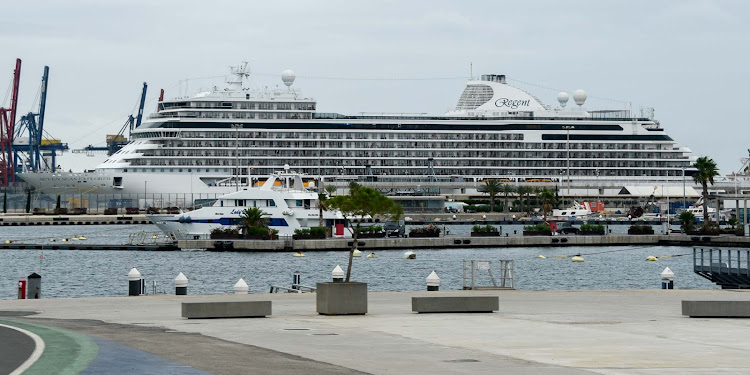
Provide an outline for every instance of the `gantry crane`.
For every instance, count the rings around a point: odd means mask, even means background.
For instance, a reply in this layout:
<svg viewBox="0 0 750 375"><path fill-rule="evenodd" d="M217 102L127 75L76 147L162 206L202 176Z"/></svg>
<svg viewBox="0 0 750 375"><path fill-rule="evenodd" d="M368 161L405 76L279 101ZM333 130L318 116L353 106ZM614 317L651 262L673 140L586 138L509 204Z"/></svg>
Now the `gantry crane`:
<svg viewBox="0 0 750 375"><path fill-rule="evenodd" d="M13 147L14 129L18 97L21 68L21 59L16 59L16 64L13 77L12 90L10 108L0 108L0 186L8 186L8 183L15 181L15 174L13 158Z"/></svg>
<svg viewBox="0 0 750 375"><path fill-rule="evenodd" d="M44 123L49 73L49 67L45 65L40 90L40 101L38 113L30 112L22 117L16 126L13 148L14 158L14 167L16 171L23 170L25 165L29 171L37 172L47 170L55 171L56 167L56 159L57 151L64 151L68 149L67 144L51 137L44 137ZM44 157L46 155L51 157L51 165L49 165ZM28 134L28 138L23 134Z"/></svg>

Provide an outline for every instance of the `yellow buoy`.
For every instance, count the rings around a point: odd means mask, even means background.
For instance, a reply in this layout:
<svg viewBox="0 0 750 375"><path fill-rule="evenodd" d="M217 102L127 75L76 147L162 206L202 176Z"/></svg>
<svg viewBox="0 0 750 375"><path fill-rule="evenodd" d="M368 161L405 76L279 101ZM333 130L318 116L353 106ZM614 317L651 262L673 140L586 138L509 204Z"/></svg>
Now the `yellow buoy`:
<svg viewBox="0 0 750 375"><path fill-rule="evenodd" d="M546 256L542 255L538 255L538 258L542 259L546 259Z"/></svg>
<svg viewBox="0 0 750 375"><path fill-rule="evenodd" d="M304 257L305 255L301 252L296 252L296 253L292 255L295 257Z"/></svg>
<svg viewBox="0 0 750 375"><path fill-rule="evenodd" d="M84 236L79 236L79 240L85 240L88 239Z"/></svg>
<svg viewBox="0 0 750 375"><path fill-rule="evenodd" d="M584 258L579 255L577 255L571 258L572 262L584 262Z"/></svg>
<svg viewBox="0 0 750 375"><path fill-rule="evenodd" d="M5 242L6 244L10 244L12 242L10 240L6 240Z"/></svg>
<svg viewBox="0 0 750 375"><path fill-rule="evenodd" d="M72 237L71 239L75 241L79 240L79 238L77 237Z"/></svg>
<svg viewBox="0 0 750 375"><path fill-rule="evenodd" d="M57 240L55 239L49 239L50 242L54 242Z"/></svg>
<svg viewBox="0 0 750 375"><path fill-rule="evenodd" d="M657 261L658 259L657 257L653 256L648 256L646 259L646 261Z"/></svg>
<svg viewBox="0 0 750 375"><path fill-rule="evenodd" d="M361 257L361 253L362 254L360 250L356 249L354 249L352 253L352 256L355 257Z"/></svg>
<svg viewBox="0 0 750 375"><path fill-rule="evenodd" d="M367 255L367 258L376 258L376 257L375 253L371 253Z"/></svg>
<svg viewBox="0 0 750 375"><path fill-rule="evenodd" d="M66 238L64 238L63 237L62 242L68 242L68 239Z"/></svg>
<svg viewBox="0 0 750 375"><path fill-rule="evenodd" d="M153 234L152 239L157 239L158 237L158 235L154 235Z"/></svg>

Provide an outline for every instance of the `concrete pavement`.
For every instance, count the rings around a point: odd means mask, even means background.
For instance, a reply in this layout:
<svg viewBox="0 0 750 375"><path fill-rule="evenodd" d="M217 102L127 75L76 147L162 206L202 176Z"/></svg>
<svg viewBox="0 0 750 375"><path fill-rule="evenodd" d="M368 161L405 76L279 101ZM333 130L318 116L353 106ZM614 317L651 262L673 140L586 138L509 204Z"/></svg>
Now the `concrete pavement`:
<svg viewBox="0 0 750 375"><path fill-rule="evenodd" d="M22 320L67 329L120 343L205 372L217 374L237 374L254 367L254 373L291 373L454 374L585 374L656 374L713 373L750 374L750 319L695 319L681 316L681 300L750 300L750 292L723 290L613 291L469 291L369 293L369 313L364 316L322 316L315 313L315 295L309 294L120 297L42 300L0 300L0 311L32 310L39 313ZM219 300L272 300L274 314L269 318L189 320L180 317L180 301ZM442 295L499 295L500 312L489 314L416 314L411 312L411 296Z"/></svg>

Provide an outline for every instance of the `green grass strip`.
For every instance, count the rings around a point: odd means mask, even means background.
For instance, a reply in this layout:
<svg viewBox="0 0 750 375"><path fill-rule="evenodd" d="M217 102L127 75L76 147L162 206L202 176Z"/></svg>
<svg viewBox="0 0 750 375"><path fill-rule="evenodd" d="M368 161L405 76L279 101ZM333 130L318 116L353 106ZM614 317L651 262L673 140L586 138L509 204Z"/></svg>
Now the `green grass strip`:
<svg viewBox="0 0 750 375"><path fill-rule="evenodd" d="M76 332L36 324L32 324L9 320L10 321L0 320L0 323L25 329L40 336L45 343L45 349L41 356L30 368L25 371L23 375L46 375L50 374L69 375L76 375L85 370L98 354L98 346L90 337Z"/></svg>

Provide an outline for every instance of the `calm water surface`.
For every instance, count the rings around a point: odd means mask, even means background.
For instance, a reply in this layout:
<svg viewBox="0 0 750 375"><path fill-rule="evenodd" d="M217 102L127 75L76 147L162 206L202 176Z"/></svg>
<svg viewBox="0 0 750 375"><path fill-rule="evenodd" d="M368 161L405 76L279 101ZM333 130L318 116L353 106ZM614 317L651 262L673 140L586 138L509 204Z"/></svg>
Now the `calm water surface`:
<svg viewBox="0 0 750 375"><path fill-rule="evenodd" d="M295 271L301 272L303 284L312 285L316 282L329 280L331 270L337 265L346 266L348 252L308 252L304 258L292 257L292 253L218 253L199 251L165 252L115 251L0 250L0 299L16 299L18 278L36 272L43 276L43 298L106 296L121 296L127 293L127 273L134 266L146 277L149 293L155 291L173 293L173 278L181 271L189 278L189 294L213 294L232 293L232 287L240 277L244 278L253 293L267 293L270 285L288 286ZM405 291L424 290L426 276L433 270L441 277L441 290L462 289L462 265L464 259L511 259L515 261L516 289L544 290L551 289L660 289L660 273L667 266L676 274L676 288L717 288L714 284L693 273L691 255L662 258L657 262L645 262L648 255L658 256L692 254L690 247L626 247L555 247L533 248L427 249L416 250L417 260L403 260L403 250L376 251L377 259L355 258L352 275L353 280L367 282L371 291ZM19 242L43 244L85 234L88 243L113 244L127 243L132 233L157 230L151 225L106 225L101 226L5 227L0 229L0 240L12 239ZM471 226L448 225L451 234L468 234ZM585 263L573 263L568 256L583 253ZM615 234L627 231L627 225L614 225L609 227ZM522 226L503 226L504 232L522 231ZM537 255L545 255L548 259L540 259Z"/></svg>

